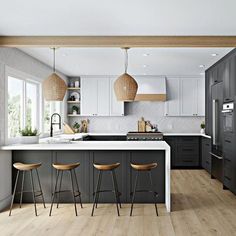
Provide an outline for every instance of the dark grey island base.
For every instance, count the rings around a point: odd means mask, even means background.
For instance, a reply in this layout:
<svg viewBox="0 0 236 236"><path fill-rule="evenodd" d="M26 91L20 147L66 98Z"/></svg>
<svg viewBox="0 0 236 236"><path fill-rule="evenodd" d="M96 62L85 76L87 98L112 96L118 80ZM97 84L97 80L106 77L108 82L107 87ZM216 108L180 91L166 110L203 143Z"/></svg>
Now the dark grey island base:
<svg viewBox="0 0 236 236"><path fill-rule="evenodd" d="M165 150L129 150L116 150L118 151L108 150L85 151L83 150L61 150L57 151L41 150L17 150L12 152L13 162L34 163L40 162L43 164L39 169L39 173L46 202L50 203L54 184L55 184L56 172L52 167L52 163L69 163L80 162L80 166L76 170L83 202L86 203L91 203L93 200L93 193L95 189L98 171L93 168L93 163L112 163L119 162L121 163L120 167L116 169L117 178L119 190L122 193L121 198L122 203L130 203L130 193L133 188L135 175L135 171L130 168L130 162L137 163L145 163L156 162L158 163L158 167L152 171L153 180L155 189L158 193L158 203L165 203ZM136 202L143 203L153 203L153 198L152 194L144 193L139 193L136 198ZM112 189L112 182L109 171L103 174L102 186L103 189ZM150 185L147 173L141 173L138 185L140 188L147 189ZM110 193L102 193L98 202L111 203L115 202L114 194ZM62 193L60 197L60 202L65 203L74 202L70 193ZM62 188L67 189L71 189L71 184L69 176L65 174L63 178ZM33 203L32 194L25 193L23 197L23 202L28 203ZM31 188L30 178L25 178L24 190L30 190ZM13 183L14 185L17 170L13 169ZM18 187L19 192L21 185L21 175L20 177ZM15 202L19 202L19 196L16 196ZM41 198L37 198L38 202L40 202Z"/></svg>

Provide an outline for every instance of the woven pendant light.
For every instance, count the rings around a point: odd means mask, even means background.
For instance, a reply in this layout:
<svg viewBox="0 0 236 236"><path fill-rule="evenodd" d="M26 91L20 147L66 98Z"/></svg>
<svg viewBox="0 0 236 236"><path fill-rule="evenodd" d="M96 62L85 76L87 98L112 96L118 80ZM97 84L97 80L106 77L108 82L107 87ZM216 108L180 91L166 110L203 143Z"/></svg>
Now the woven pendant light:
<svg viewBox="0 0 236 236"><path fill-rule="evenodd" d="M114 89L116 97L118 101L134 101L137 92L138 86L138 85L134 78L127 73L128 63L128 54L127 50L130 48L124 48L125 50L125 73L118 77L114 84Z"/></svg>
<svg viewBox="0 0 236 236"><path fill-rule="evenodd" d="M48 78L43 81L43 94L46 101L63 101L67 88L67 86L64 80L57 75L55 71L55 48L53 48L53 72Z"/></svg>

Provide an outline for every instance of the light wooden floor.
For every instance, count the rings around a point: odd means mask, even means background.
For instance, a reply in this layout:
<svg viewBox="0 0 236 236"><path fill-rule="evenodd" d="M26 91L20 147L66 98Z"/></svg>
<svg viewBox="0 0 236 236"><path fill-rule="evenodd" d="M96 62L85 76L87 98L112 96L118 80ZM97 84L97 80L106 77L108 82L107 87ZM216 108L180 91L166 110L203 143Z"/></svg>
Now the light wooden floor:
<svg viewBox="0 0 236 236"><path fill-rule="evenodd" d="M69 204L61 205L60 209L54 209L52 217L48 217L49 205L45 211L40 205L38 206L39 216L35 217L32 205L24 205L22 210L17 208L13 210L13 214L10 218L7 211L0 214L0 236L14 235L21 236L54 235L58 236L65 235L84 235L88 236L93 235L156 235L177 235L181 236L192 235L231 235L236 235L236 196L228 191L222 189L221 184L216 180L211 180L209 175L203 170L172 170L172 207L173 212L170 214L166 213L164 205L158 205L159 211L159 217L155 216L154 205L143 204L135 205L133 218L129 216L130 205L123 205L121 212L121 216L117 218L115 206L110 204L99 205L94 217L90 217L91 209L91 204L85 204L82 210L79 207L79 216L75 218L73 205Z"/></svg>

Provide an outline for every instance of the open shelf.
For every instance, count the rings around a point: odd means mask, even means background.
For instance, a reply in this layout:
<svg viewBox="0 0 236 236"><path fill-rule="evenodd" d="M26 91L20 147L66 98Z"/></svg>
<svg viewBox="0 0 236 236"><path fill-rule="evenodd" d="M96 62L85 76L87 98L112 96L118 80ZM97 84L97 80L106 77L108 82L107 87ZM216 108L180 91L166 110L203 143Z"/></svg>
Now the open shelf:
<svg viewBox="0 0 236 236"><path fill-rule="evenodd" d="M67 114L68 117L78 117L82 115L79 114L75 114L77 115L71 114Z"/></svg>
<svg viewBox="0 0 236 236"><path fill-rule="evenodd" d="M80 90L80 87L67 87L68 90Z"/></svg>
<svg viewBox="0 0 236 236"><path fill-rule="evenodd" d="M79 101L67 101L67 103L72 104L79 104L81 102Z"/></svg>

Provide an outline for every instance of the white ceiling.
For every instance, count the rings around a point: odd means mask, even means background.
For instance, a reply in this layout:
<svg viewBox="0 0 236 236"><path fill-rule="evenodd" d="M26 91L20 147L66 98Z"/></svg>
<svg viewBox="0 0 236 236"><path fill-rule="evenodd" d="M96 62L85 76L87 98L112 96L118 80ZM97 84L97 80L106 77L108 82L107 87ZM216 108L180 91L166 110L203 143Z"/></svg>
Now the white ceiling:
<svg viewBox="0 0 236 236"><path fill-rule="evenodd" d="M163 75L174 76L178 75L193 76L198 76L213 64L229 52L233 48L131 48L129 51L129 67L128 72L134 75ZM121 74L124 70L124 51L118 48L60 48L56 50L56 68L68 76L91 75L116 75ZM52 65L52 50L48 48L21 48L21 50L28 54L49 65ZM205 65L205 68L199 68L201 64ZM212 53L219 54L213 58ZM144 54L149 54L148 56L144 56Z"/></svg>
<svg viewBox="0 0 236 236"><path fill-rule="evenodd" d="M0 14L0 35L236 35L236 13L235 15L236 4L236 0L112 0L68 0L64 1L52 0L42 0L38 1L26 0L11 0L7 1L1 1Z"/></svg>

